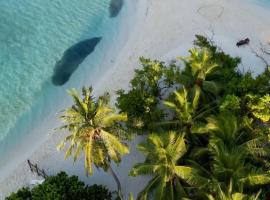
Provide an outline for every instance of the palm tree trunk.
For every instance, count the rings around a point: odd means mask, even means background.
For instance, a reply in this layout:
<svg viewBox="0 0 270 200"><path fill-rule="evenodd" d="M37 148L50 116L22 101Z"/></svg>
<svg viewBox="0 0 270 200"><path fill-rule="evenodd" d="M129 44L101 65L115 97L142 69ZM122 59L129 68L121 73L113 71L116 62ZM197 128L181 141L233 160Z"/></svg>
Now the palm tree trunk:
<svg viewBox="0 0 270 200"><path fill-rule="evenodd" d="M122 196L123 198L122 194L121 185L120 181L117 176L116 174L111 167L109 163L108 168L108 170L114 179L117 185L118 195L122 200Z"/></svg>

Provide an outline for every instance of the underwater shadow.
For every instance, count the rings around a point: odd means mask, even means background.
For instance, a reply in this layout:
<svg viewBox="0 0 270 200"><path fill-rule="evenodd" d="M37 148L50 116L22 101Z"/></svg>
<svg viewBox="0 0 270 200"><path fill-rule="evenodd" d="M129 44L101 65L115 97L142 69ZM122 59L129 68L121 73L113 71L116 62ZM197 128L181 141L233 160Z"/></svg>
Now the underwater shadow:
<svg viewBox="0 0 270 200"><path fill-rule="evenodd" d="M121 10L123 6L124 2L124 0L111 0L109 8L110 18L117 17Z"/></svg>
<svg viewBox="0 0 270 200"><path fill-rule="evenodd" d="M90 39L82 41L74 45L65 51L61 59L56 64L54 69L54 73L52 77L52 83L57 86L59 86L63 85L69 80L71 76L78 67L84 60L85 58L95 50L95 48L102 38L100 37L95 37Z"/></svg>

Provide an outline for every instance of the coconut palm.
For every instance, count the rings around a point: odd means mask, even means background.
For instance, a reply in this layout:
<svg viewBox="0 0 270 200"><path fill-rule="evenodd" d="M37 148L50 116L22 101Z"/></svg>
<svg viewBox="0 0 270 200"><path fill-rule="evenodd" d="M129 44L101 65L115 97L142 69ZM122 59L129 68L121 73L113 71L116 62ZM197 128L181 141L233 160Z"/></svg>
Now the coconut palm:
<svg viewBox="0 0 270 200"><path fill-rule="evenodd" d="M208 148L212 157L212 171L217 180L228 184L232 179L234 188L239 187L239 183L243 183L245 186L264 185L270 183L270 176L267 170L267 165L263 165L268 163L269 147L267 138L263 135L261 135L250 133L239 125L238 119L232 114L227 112L228 113L222 113L216 117L208 118L208 122L207 127L210 133L210 136ZM262 163L258 166L259 158L264 158Z"/></svg>
<svg viewBox="0 0 270 200"><path fill-rule="evenodd" d="M187 148L185 142L184 135L178 134L174 132L169 132L161 135L153 134L149 135L146 142L138 145L138 149L146 155L146 159L144 163L139 163L134 166L129 174L133 176L144 175L152 175L153 177L148 183L144 190L138 195L138 199L143 200L154 198L159 200L172 199L172 200L181 198L187 196L184 188L181 183L188 184L194 186L203 185L207 182L205 178L199 176L196 170L190 166L182 165L177 165L186 152Z"/></svg>
<svg viewBox="0 0 270 200"><path fill-rule="evenodd" d="M190 56L183 58L184 57L179 58L186 64L186 68L184 72L182 73L183 81L184 81L186 86L191 88L192 86L193 90L193 107L196 109L198 106L200 98L202 91L206 91L209 93L216 94L218 90L218 87L216 82L207 80L207 76L211 75L219 66L214 62L213 63L212 55L210 51L206 49L201 49L193 48L189 50Z"/></svg>
<svg viewBox="0 0 270 200"><path fill-rule="evenodd" d="M58 148L61 149L67 144L69 145L66 151L65 158L73 155L75 162L84 151L85 165L86 173L92 176L93 170L93 164L98 167L110 172L117 183L118 191L121 192L121 185L119 180L110 165L111 160L118 164L121 160L121 156L129 152L128 146L121 142L121 126L120 122L124 122L127 118L125 114L117 114L108 104L109 100L109 96L105 95L97 99L97 102L92 95L92 88L83 88L82 91L83 98L81 98L75 89L69 91L69 93L73 99L74 105L64 111L62 116L59 116L65 124L59 129L66 129L70 134L59 144Z"/></svg>
<svg viewBox="0 0 270 200"><path fill-rule="evenodd" d="M165 124L175 124L187 133L193 132L194 133L203 133L207 131L204 124L202 124L197 120L203 117L208 113L215 108L214 106L210 104L199 110L198 110L193 106L198 104L198 102L193 102L198 100L199 99L195 99L191 100L185 87L183 86L179 91L175 91L174 94L175 99L171 100L163 101L164 105L174 111L176 120L160 123L161 125Z"/></svg>
<svg viewBox="0 0 270 200"><path fill-rule="evenodd" d="M214 194L208 194L207 196L209 200L259 200L259 199L261 192L260 190L256 195L252 195L244 194L241 192L234 192L233 189L233 185L231 180L228 188L225 188L225 192L217 182L216 188L217 186L217 192Z"/></svg>
<svg viewBox="0 0 270 200"><path fill-rule="evenodd" d="M175 111L176 115L177 115L176 117L178 120L178 124L179 122L180 126L188 126L192 123L192 119L195 112L195 110L192 104L192 103L189 102L187 90L186 90L184 86L180 91L175 91L174 93L175 97L175 101L164 101L163 104Z"/></svg>

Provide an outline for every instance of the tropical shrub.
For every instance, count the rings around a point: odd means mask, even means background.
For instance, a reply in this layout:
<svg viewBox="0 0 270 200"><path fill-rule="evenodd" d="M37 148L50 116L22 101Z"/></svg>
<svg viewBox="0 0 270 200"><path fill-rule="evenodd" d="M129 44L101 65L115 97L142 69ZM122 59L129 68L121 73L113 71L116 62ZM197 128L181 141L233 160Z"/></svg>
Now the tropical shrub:
<svg viewBox="0 0 270 200"><path fill-rule="evenodd" d="M221 112L223 112L227 110L228 111L236 112L239 111L241 102L240 98L234 95L227 95L225 96L224 96L220 104L219 108Z"/></svg>
<svg viewBox="0 0 270 200"><path fill-rule="evenodd" d="M13 193L9 196L4 199L8 200L32 200L33 198L32 199L32 194L29 188L23 188L19 189L16 193Z"/></svg>
<svg viewBox="0 0 270 200"><path fill-rule="evenodd" d="M164 117L164 111L158 106L166 94L166 93L174 84L177 80L179 71L176 65L172 62L168 67L165 63L158 61L154 61L140 57L140 62L143 68L135 70L134 78L130 82L131 88L127 93L123 90L119 90L117 93L118 96L116 105L118 109L122 112L127 113L128 119L128 123L129 127L141 130L149 129L153 129L153 122L161 121Z"/></svg>
<svg viewBox="0 0 270 200"><path fill-rule="evenodd" d="M269 94L265 95L261 97L257 95L253 95L249 94L247 95L248 101L247 105L251 112L255 117L259 119L263 122L268 122L270 119L270 98Z"/></svg>
<svg viewBox="0 0 270 200"><path fill-rule="evenodd" d="M31 190L28 188L23 188L7 197L6 200L64 200L112 200L112 194L108 190L108 189L103 186L99 185L86 186L84 183L79 180L77 176L69 176L64 172L60 172L55 176L51 176L47 178L43 183L35 187Z"/></svg>

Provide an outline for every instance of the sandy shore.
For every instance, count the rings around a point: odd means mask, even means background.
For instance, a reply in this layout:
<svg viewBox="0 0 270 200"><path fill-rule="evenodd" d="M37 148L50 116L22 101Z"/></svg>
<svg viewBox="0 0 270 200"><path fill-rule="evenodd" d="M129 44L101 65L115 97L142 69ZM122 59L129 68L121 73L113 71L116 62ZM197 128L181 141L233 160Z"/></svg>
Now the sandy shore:
<svg viewBox="0 0 270 200"><path fill-rule="evenodd" d="M270 7L264 7L245 0L145 0L131 0L136 2L138 10L133 23L128 25L130 32L125 44L118 56L113 62L109 57L103 63L111 67L94 86L97 95L107 91L113 94L116 90L121 88L128 89L128 83L133 73L134 69L139 67L137 59L141 56L168 61L173 58L180 55L187 55L187 51L192 45L195 34L201 34L213 39L217 43L220 48L234 56L240 56L242 60L241 70L250 70L256 74L264 70L264 62L253 53L256 52L270 63L269 57L261 53L261 47L269 48L270 36ZM25 159L30 158L33 162L37 163L50 174L54 174L62 170L66 171L70 174L78 175L81 179L90 184L96 183L106 185L109 189L114 190L115 186L112 178L101 170L96 170L92 177L86 177L84 172L82 159L75 164L70 160L63 161L63 154L56 151L55 147L62 136L61 134L51 135L51 136L36 149L34 153L30 156L25 157ZM136 144L144 138L139 137L130 143L131 149L131 154L125 157L119 167L114 167L123 185L123 192L127 194L132 191L135 195L146 184L147 179L139 177L135 178L128 177L128 173L132 165L143 160L143 156L135 150ZM30 173L26 161L20 164L16 163L17 168L6 175L0 183L0 198L2 199L12 191L16 191L19 187L28 185L31 179L37 178ZM249 36L251 42L250 46L238 48L235 45L236 41ZM57 120L55 116L53 121ZM85 84L91 84L91 82Z"/></svg>

